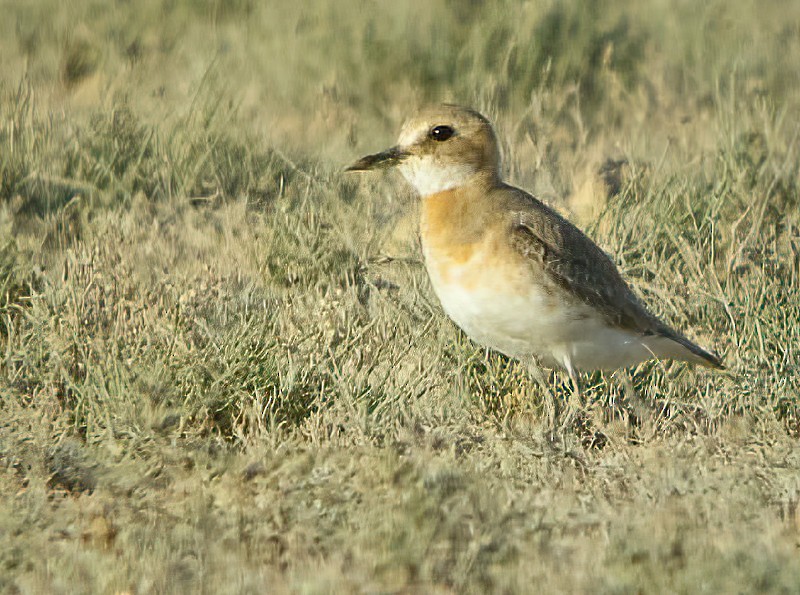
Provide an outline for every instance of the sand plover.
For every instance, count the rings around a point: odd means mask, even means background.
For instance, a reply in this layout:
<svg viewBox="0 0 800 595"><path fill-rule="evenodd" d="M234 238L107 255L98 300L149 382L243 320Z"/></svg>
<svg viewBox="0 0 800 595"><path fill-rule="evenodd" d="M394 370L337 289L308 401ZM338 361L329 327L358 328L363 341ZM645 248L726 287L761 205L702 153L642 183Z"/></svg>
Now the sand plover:
<svg viewBox="0 0 800 595"><path fill-rule="evenodd" d="M649 312L621 276L612 259L574 225L529 194L501 181L498 143L490 121L475 111L450 104L421 111L403 126L397 146L362 158L346 169L357 172L395 165L422 197L420 231L426 267L434 289L446 313L473 341L523 361L537 360L548 367L564 367L579 394L578 371L627 367L652 358L670 358L722 369L721 358L690 341Z"/></svg>

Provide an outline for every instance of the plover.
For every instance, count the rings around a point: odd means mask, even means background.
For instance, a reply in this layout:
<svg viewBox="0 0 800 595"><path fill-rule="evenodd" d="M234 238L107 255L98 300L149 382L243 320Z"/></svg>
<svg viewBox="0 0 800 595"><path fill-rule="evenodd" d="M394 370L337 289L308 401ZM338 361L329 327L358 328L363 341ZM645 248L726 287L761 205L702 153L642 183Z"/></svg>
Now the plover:
<svg viewBox="0 0 800 595"><path fill-rule="evenodd" d="M445 105L423 110L404 124L396 147L358 159L346 171L362 171L395 166L421 196L420 232L426 268L435 292L448 316L475 342L527 363L537 361L549 367L564 367L580 395L578 370L613 370L656 358L669 358L720 369L724 367L718 356L694 343L652 314L632 291L609 256L573 224L528 193L503 182L500 176L500 157L496 135L489 120L473 109Z"/></svg>

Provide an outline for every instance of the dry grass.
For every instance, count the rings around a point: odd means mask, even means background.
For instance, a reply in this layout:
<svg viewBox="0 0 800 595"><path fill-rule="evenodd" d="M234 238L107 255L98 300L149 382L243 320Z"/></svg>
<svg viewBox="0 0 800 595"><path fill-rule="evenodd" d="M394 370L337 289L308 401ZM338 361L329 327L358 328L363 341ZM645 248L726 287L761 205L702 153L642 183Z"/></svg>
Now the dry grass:
<svg viewBox="0 0 800 595"><path fill-rule="evenodd" d="M797 329L800 322L800 128L800 11L780 3L617 2L601 11L591 3L372 3L183 1L81 2L1 3L0 163L0 589L12 592L515 592L796 591L800 586L800 414ZM474 105L498 122L510 178L576 218L609 251L655 311L724 355L730 370L719 373L656 362L633 369L634 385L649 409L627 401L616 378L594 373L587 389L604 434L546 435L540 390L517 364L476 348L445 318L428 285L414 232L414 200L396 177L345 177L341 167L366 152L388 146L410 106L440 99ZM617 175L596 176L608 158L628 162ZM565 381L558 373L549 379L559 395Z"/></svg>

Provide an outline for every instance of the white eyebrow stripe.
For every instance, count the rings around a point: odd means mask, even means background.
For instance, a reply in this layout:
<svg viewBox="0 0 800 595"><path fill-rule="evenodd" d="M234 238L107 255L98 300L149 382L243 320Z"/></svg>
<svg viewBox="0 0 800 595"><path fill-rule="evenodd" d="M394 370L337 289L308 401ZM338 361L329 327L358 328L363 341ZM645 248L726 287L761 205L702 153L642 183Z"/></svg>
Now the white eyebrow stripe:
<svg viewBox="0 0 800 595"><path fill-rule="evenodd" d="M420 143L426 137L430 127L422 129L419 126L414 128L404 128L401 132L398 142L400 146L407 147Z"/></svg>

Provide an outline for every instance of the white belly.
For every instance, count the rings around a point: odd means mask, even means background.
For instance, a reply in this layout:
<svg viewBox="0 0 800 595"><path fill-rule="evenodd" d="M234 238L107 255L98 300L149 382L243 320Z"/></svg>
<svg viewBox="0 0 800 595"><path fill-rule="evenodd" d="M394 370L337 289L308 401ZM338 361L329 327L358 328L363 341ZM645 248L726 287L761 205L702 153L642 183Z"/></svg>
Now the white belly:
<svg viewBox="0 0 800 595"><path fill-rule="evenodd" d="M446 313L471 338L482 345L498 350L512 357L523 358L532 353L538 354L545 350L548 338L559 332L556 322L547 305L548 297L533 291L528 295L510 295L497 291L490 286L475 290L468 290L456 283L442 283L438 284L434 282L434 289Z"/></svg>
<svg viewBox="0 0 800 595"><path fill-rule="evenodd" d="M459 265L449 265L446 279L432 267L428 267L434 290L448 316L472 339L482 345L524 361L536 356L545 365L588 370L595 369L613 369L634 364L652 358L653 354L643 343L640 335L609 327L603 318L588 306L553 287L547 288L529 282L526 292L512 291L499 273L488 269L475 271L481 260L475 257Z"/></svg>

